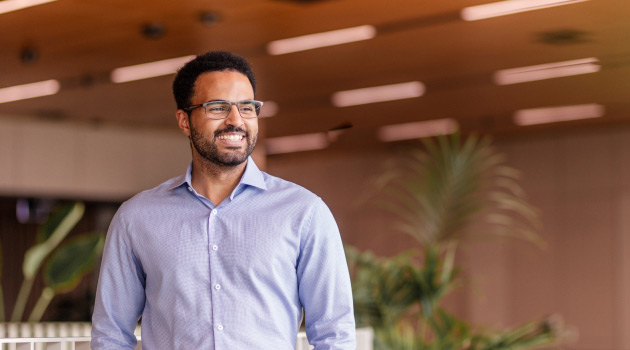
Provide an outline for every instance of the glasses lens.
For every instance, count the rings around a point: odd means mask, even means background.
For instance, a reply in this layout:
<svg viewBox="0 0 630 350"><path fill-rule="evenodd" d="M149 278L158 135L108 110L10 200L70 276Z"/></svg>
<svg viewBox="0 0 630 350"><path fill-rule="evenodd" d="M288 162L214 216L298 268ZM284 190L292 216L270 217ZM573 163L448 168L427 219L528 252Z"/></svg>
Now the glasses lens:
<svg viewBox="0 0 630 350"><path fill-rule="evenodd" d="M257 117L258 114L261 106L260 102L256 101L245 101L237 103L237 106L240 113L243 118L253 118Z"/></svg>
<svg viewBox="0 0 630 350"><path fill-rule="evenodd" d="M207 117L214 119L222 119L226 117L229 113L230 107L231 107L230 103L223 101L212 101L205 104L204 105Z"/></svg>

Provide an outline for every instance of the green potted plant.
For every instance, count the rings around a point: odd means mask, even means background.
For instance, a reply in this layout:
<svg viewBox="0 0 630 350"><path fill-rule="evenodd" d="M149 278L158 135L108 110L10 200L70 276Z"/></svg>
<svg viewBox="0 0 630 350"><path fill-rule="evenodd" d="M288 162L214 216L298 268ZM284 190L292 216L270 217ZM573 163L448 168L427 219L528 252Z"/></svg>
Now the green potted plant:
<svg viewBox="0 0 630 350"><path fill-rule="evenodd" d="M23 279L16 302L13 307L10 321L15 322L24 321L24 317L27 301L32 291L34 281L41 273L44 283L44 287L27 320L31 322L40 321L50 302L55 295L71 291L77 286L84 275L90 271L103 248L105 236L101 233L85 233L72 238L65 239L83 216L85 208L84 203L76 202L60 206L50 214L46 220L38 229L36 244L26 251L22 265ZM5 306L0 285L0 319L4 322L5 312Z"/></svg>
<svg viewBox="0 0 630 350"><path fill-rule="evenodd" d="M430 139L423 139L421 143L406 149L396 165L390 167L374 181L373 186L386 194L385 207L397 216L395 227L413 237L419 244L417 248L390 258L380 258L347 246L347 255L353 279L355 313L358 326L371 326L374 330L375 350L506 350L527 349L557 343L563 336L561 324L553 317L530 322L511 330L491 331L475 327L451 314L441 305L445 297L458 283L456 261L457 247L464 235L483 235L494 234L525 239L538 245L544 245L538 234L541 225L535 208L529 204L519 183L519 172L505 165L503 156L493 150L489 139L472 135L465 140L458 134ZM480 219L485 220L490 231L469 233L470 223Z"/></svg>

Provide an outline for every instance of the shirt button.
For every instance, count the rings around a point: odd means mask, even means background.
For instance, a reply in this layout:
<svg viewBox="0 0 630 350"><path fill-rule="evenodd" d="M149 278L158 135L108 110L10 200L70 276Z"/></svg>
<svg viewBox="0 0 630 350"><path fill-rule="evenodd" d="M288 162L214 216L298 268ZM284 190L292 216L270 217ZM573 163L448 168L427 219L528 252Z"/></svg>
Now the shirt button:
<svg viewBox="0 0 630 350"><path fill-rule="evenodd" d="M191 191L192 191L192 189L189 185L188 187L188 190Z"/></svg>
<svg viewBox="0 0 630 350"><path fill-rule="evenodd" d="M220 323L217 327L218 330L221 331L223 330L223 325L221 324Z"/></svg>
<svg viewBox="0 0 630 350"><path fill-rule="evenodd" d="M220 290L221 288L220 284L216 284L215 287L216 290Z"/></svg>
<svg viewBox="0 0 630 350"><path fill-rule="evenodd" d="M218 246L217 245L213 245L212 248L213 251L217 251L218 250Z"/></svg>
<svg viewBox="0 0 630 350"><path fill-rule="evenodd" d="M213 215L217 215L217 209L213 209L212 212Z"/></svg>

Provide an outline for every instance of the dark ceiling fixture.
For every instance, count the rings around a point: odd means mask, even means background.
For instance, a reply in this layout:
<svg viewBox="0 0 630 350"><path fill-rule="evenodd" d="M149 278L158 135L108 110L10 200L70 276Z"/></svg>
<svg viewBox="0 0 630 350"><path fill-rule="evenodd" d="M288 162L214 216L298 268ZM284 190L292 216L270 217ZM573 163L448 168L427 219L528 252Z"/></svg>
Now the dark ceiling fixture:
<svg viewBox="0 0 630 350"><path fill-rule="evenodd" d="M144 37L151 39L156 39L160 38L164 36L166 32L164 25L160 23L155 22L153 23L148 23L143 25L141 32Z"/></svg>
<svg viewBox="0 0 630 350"><path fill-rule="evenodd" d="M96 80L95 76L89 74L85 74L80 77L79 82L80 86L84 88L89 88L95 85L96 81Z"/></svg>
<svg viewBox="0 0 630 350"><path fill-rule="evenodd" d="M332 131L343 130L349 129L353 127L353 124L350 122L346 121L344 122L339 124L329 129L328 131Z"/></svg>
<svg viewBox="0 0 630 350"><path fill-rule="evenodd" d="M220 16L218 12L210 11L205 11L199 14L198 20L204 25L207 26L211 26L215 24L220 21Z"/></svg>
<svg viewBox="0 0 630 350"><path fill-rule="evenodd" d="M37 49L33 47L24 47L20 53L20 61L25 64L31 64L37 61L39 57L39 53Z"/></svg>
<svg viewBox="0 0 630 350"><path fill-rule="evenodd" d="M547 44L552 45L567 45L583 43L590 41L587 37L589 33L588 32L572 29L561 29L552 31L544 32L537 34L537 41Z"/></svg>

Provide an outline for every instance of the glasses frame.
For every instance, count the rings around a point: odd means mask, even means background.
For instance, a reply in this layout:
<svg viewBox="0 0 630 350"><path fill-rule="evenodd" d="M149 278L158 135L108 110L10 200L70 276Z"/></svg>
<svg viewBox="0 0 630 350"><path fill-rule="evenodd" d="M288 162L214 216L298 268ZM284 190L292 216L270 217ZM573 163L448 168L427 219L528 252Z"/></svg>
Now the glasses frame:
<svg viewBox="0 0 630 350"><path fill-rule="evenodd" d="M217 120L222 120L227 118L232 110L232 106L236 106L238 112L242 119L253 119L258 117L261 109L263 105L263 101L253 100L245 100L234 102L229 101L225 100L212 100L204 103L183 108L183 110L190 112L198 108L203 107L205 114L208 119ZM219 103L229 104L230 106L223 117L219 118L214 117L210 117L206 107ZM240 104L249 103L254 102L255 112L255 117L249 117L243 116L238 106Z"/></svg>

